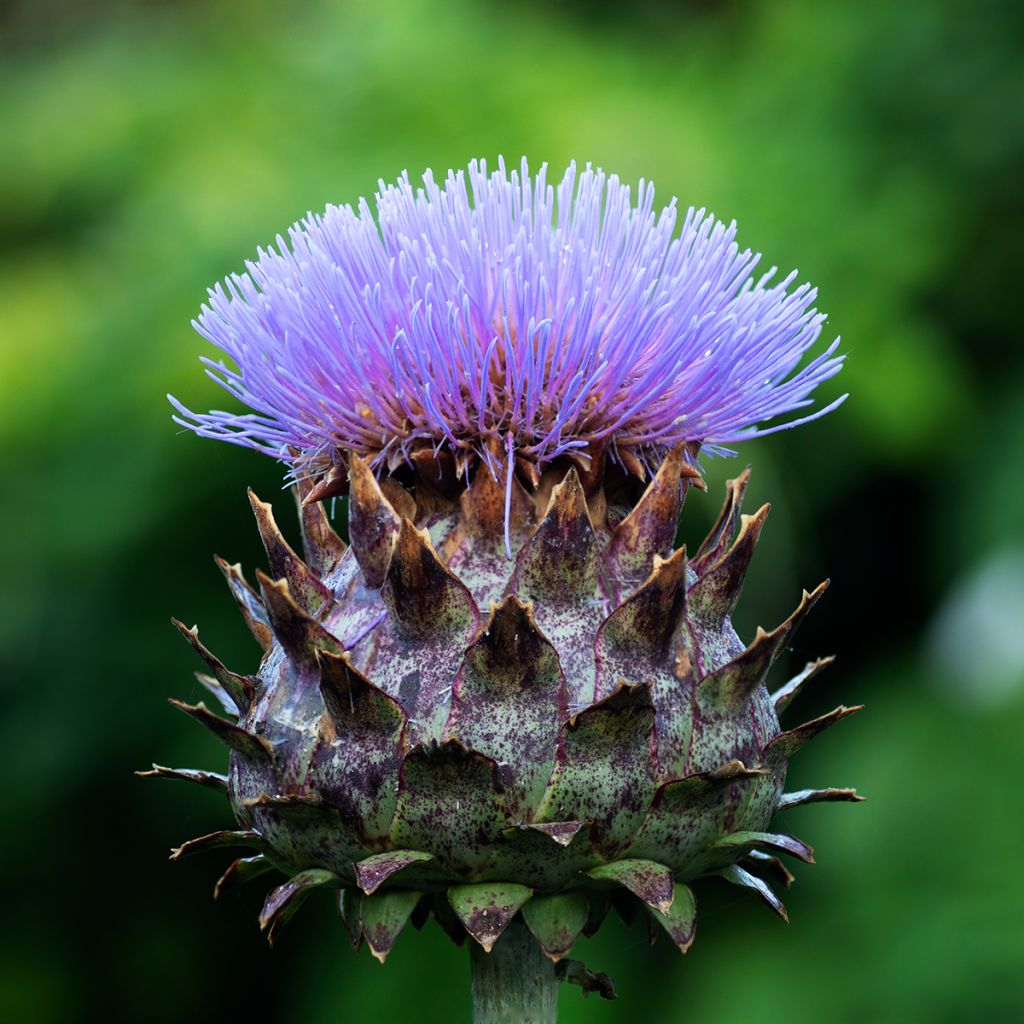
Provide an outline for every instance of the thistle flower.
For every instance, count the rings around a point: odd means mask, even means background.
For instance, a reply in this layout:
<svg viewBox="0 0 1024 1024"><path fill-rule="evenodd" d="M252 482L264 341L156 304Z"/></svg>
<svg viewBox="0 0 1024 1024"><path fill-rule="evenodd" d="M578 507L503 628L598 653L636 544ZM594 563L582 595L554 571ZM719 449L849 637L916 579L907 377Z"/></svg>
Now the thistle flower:
<svg viewBox="0 0 1024 1024"><path fill-rule="evenodd" d="M786 916L768 881L792 879L775 854L812 859L806 843L767 830L777 809L811 801L859 799L851 789L783 792L788 758L851 707L782 732L777 716L828 660L818 660L771 696L764 677L825 585L807 594L784 624L743 644L729 619L769 507L740 515L748 472L728 483L725 509L695 555L672 549L685 492L701 479L696 456L820 417L845 399L779 422L812 404L811 392L841 368L836 342L812 356L823 326L812 287L754 272L760 257L736 245L735 228L690 208L677 234L675 204L656 211L651 185L631 189L598 170L569 168L556 188L522 170L488 172L482 162L415 191L407 178L379 187L375 215L366 202L310 216L211 294L195 325L231 362L206 360L208 374L252 411L194 413L172 398L178 422L200 434L253 448L288 463L299 502L305 560L283 539L269 506L250 495L272 572L252 591L237 566L219 563L265 657L254 677L227 670L190 629L177 624L213 673L202 677L229 715L177 703L230 747L229 775L154 767L153 773L226 789L239 829L186 842L173 856L233 844L257 849L228 868L216 891L276 870L288 877L269 893L260 921L272 939L312 888L334 889L351 938L383 960L406 922L434 918L457 941L473 937L477 1019L518 1012L553 1013L556 976L607 991L608 981L565 958L579 933L593 934L611 903L627 914L638 903L684 952L694 938L694 880L712 874L749 889ZM320 502L347 493L350 548L335 533ZM501 1006L502 972L532 979L528 1005Z"/></svg>
<svg viewBox="0 0 1024 1024"><path fill-rule="evenodd" d="M418 191L403 176L395 186L380 182L376 217L365 201L309 216L238 274L212 289L195 327L237 365L204 359L212 377L253 412L194 414L173 399L180 423L202 434L296 461L304 473L324 472L352 450L392 467L424 445L485 458L497 446L542 467L569 452L602 446L628 467L657 465L668 447L696 441L707 451L813 419L835 408L845 397L802 419L770 427L756 426L810 404L810 392L841 368L836 341L797 373L795 369L818 339L825 318L811 307L817 292L806 283L790 291L796 272L774 283L775 269L753 278L761 256L737 247L734 224L726 226L702 210L688 209L677 237L675 202L656 212L653 185L640 181L635 205L630 187L589 167L579 176L571 164L556 189L547 183L545 167L531 178L525 160L519 173L473 161L467 174L452 171L441 189L428 170Z"/></svg>

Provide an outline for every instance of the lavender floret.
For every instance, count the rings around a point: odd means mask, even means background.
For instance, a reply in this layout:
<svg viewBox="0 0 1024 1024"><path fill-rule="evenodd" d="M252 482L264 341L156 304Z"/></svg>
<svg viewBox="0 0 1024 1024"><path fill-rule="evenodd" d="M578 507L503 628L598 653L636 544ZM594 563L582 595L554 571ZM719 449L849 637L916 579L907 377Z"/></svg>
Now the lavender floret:
<svg viewBox="0 0 1024 1024"><path fill-rule="evenodd" d="M543 465L571 452L599 444L615 460L629 452L643 464L656 466L668 447L694 441L710 454L731 454L727 446L818 418L840 405L846 395L797 419L777 420L812 404L811 392L842 368L837 339L800 367L820 337L825 316L813 308L817 290L772 270L755 278L760 255L738 247L735 228L694 207L684 213L678 236L676 200L656 211L653 186L641 179L635 191L598 168L569 166L558 185L548 185L545 166L532 176L524 159L518 172L499 160L496 172L476 161L438 185L428 170L419 189L404 175L394 186L380 182L375 214L366 201L309 215L210 293L194 327L228 359L203 359L208 375L252 411L194 413L171 396L176 421L199 434L245 446L287 461L297 476L328 470L346 449L392 465L418 447L446 448L492 461L495 451Z"/></svg>

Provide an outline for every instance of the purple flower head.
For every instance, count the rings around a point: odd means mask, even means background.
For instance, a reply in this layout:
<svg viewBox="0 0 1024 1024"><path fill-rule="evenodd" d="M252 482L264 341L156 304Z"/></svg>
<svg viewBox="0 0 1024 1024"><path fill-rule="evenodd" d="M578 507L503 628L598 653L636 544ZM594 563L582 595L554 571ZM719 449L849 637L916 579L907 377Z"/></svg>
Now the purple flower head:
<svg viewBox="0 0 1024 1024"><path fill-rule="evenodd" d="M598 169L569 166L558 185L547 184L545 166L531 176L525 159L517 173L500 162L492 174L481 160L437 184L429 170L416 190L405 175L394 185L379 184L375 215L366 201L310 215L210 293L194 327L231 361L203 359L210 376L252 411L193 413L172 397L176 421L199 434L246 446L289 462L295 475L318 475L353 450L393 467L424 445L491 462L496 451L542 465L569 453L581 457L594 445L625 465L656 465L669 447L692 441L708 453L730 453L729 444L813 420L837 407L846 396L797 420L760 426L809 405L813 388L839 371L838 339L798 369L818 340L825 317L812 307L817 292L806 283L792 288L796 272L774 282L776 270L754 277L760 256L735 244L735 227L690 207L677 233L676 201L656 211L653 186L641 180L635 191Z"/></svg>

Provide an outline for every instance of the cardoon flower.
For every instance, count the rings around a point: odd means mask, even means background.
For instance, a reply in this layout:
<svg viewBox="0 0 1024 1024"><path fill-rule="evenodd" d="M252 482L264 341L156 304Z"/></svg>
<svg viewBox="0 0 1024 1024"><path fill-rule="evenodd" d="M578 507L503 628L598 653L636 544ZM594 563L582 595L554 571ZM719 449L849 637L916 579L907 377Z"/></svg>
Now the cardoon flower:
<svg viewBox="0 0 1024 1024"><path fill-rule="evenodd" d="M759 256L737 246L734 229L699 210L655 209L653 187L570 166L556 187L524 164L518 172L474 163L443 183L381 185L376 201L310 215L211 294L194 326L224 357L205 361L209 375L250 411L194 413L172 398L177 420L197 433L253 448L286 463L299 501L304 559L284 540L269 506L249 494L271 567L253 591L237 566L219 563L264 657L255 675L232 672L203 645L196 629L177 625L210 669L202 678L226 713L174 702L230 747L228 775L155 766L152 772L226 790L238 827L184 843L172 856L231 845L252 848L219 879L216 895L263 875L278 874L259 919L271 942L312 889L332 890L352 941L383 961L406 923L434 919L458 943L471 938L477 1020L553 1020L558 978L611 994L609 979L565 958L579 934L593 935L611 905L630 918L638 908L685 953L697 926L693 882L712 874L753 892L785 918L772 884L792 880L777 855L812 861L805 842L770 830L776 810L813 801L859 799L849 788L783 792L788 759L813 737L857 708L843 708L783 732L777 717L830 658L817 661L770 694L767 671L826 586L804 594L788 620L744 644L729 620L769 507L741 516L747 471L727 484L723 513L698 552L672 548L685 492L702 484L697 455L726 454L734 443L818 418L843 400L810 411L812 390L841 369L835 343L814 354L823 325L812 288L758 269ZM322 501L347 494L349 548L333 530Z"/></svg>

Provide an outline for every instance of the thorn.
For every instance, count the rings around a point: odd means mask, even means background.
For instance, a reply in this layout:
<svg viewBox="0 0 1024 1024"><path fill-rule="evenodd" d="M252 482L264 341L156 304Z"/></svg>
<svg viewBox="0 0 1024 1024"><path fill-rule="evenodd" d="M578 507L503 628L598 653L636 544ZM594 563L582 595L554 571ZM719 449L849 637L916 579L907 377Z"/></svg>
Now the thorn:
<svg viewBox="0 0 1024 1024"><path fill-rule="evenodd" d="M354 666L347 652L335 653L320 649L316 653L319 669L319 686L326 710L339 734L348 737L362 732L368 734L383 725L387 733L392 734L397 721L402 729L409 719L400 703L375 684ZM384 708L383 722L380 712L382 704Z"/></svg>
<svg viewBox="0 0 1024 1024"><path fill-rule="evenodd" d="M527 821L543 799L557 757L558 743L567 704L564 678L556 650L536 626L530 605L523 605L515 595L508 595L499 606L492 604L490 618L467 648L454 684L446 729L468 746L500 763L517 765L509 790L511 803Z"/></svg>
<svg viewBox="0 0 1024 1024"><path fill-rule="evenodd" d="M240 714L238 707L224 688L216 678L196 670L193 674L195 678L210 694L216 698L225 714L236 720Z"/></svg>
<svg viewBox="0 0 1024 1024"><path fill-rule="evenodd" d="M135 775L142 778L155 778L178 779L195 783L205 787L223 792L227 790L228 776L217 773L191 769L174 769L153 763L152 769L135 771Z"/></svg>
<svg viewBox="0 0 1024 1024"><path fill-rule="evenodd" d="M842 719L863 709L863 705L849 707L842 705L832 711L793 729L779 734L766 745L764 753L770 764L775 764L789 759L799 750L822 732Z"/></svg>
<svg viewBox="0 0 1024 1024"><path fill-rule="evenodd" d="M427 531L417 529L408 518L402 517L382 589L382 597L388 609L390 618L401 632L411 639L422 639L468 629L477 622L478 612L470 592L439 558L432 545Z"/></svg>
<svg viewBox="0 0 1024 1024"><path fill-rule="evenodd" d="M451 872L453 863L480 865L491 860L494 844L499 841L500 832L492 836L475 828L474 822L494 822L497 830L506 818L506 785L496 761L476 751L469 750L457 740L447 739L442 742L419 743L410 749L402 762L397 805L390 827L390 842L393 847L413 850L429 848L442 868Z"/></svg>
<svg viewBox="0 0 1024 1024"><path fill-rule="evenodd" d="M311 673L317 670L316 650L321 649L338 653L343 649L340 642L297 604L293 598L288 582L282 579L275 582L257 570L257 577L274 634L294 665L303 671Z"/></svg>
<svg viewBox="0 0 1024 1024"><path fill-rule="evenodd" d="M473 537L497 542L504 533L505 521L506 489L508 485L508 460L502 456L494 460L498 470L498 478L494 476L486 463L481 460L476 466L469 487L461 494L460 503L463 516ZM513 474L509 509L511 530L519 532L529 527L534 511L534 503Z"/></svg>
<svg viewBox="0 0 1024 1024"><path fill-rule="evenodd" d="M448 901L457 916L470 935L489 953L515 915L533 894L533 890L526 886L513 883L479 883L454 886L448 889Z"/></svg>
<svg viewBox="0 0 1024 1024"><path fill-rule="evenodd" d="M218 900L250 881L274 870L273 864L263 854L254 856L236 859L219 878L215 884L213 892L213 899Z"/></svg>
<svg viewBox="0 0 1024 1024"><path fill-rule="evenodd" d="M391 506L399 518L404 516L414 521L418 514L418 508L417 501L409 491L393 477L385 477L377 483L385 499Z"/></svg>
<svg viewBox="0 0 1024 1024"><path fill-rule="evenodd" d="M535 895L522 906L522 916L525 924L536 939L547 957L557 963L568 954L589 919L588 899L585 893L577 890L565 892Z"/></svg>
<svg viewBox="0 0 1024 1024"><path fill-rule="evenodd" d="M191 705L171 698L171 704L205 726L222 742L252 764L271 764L274 759L273 746L264 738L253 734L214 714L201 702L197 705Z"/></svg>
<svg viewBox="0 0 1024 1024"><path fill-rule="evenodd" d="M341 888L336 892L338 913L343 922L353 950L358 952L363 942L361 913L364 897L361 892L353 888Z"/></svg>
<svg viewBox="0 0 1024 1024"><path fill-rule="evenodd" d="M421 851L395 850L371 856L355 864L356 883L365 895L371 895L386 881L395 874L416 863L423 863L434 860L432 855Z"/></svg>
<svg viewBox="0 0 1024 1024"><path fill-rule="evenodd" d="M316 482L308 481L308 487L303 487L305 494L301 497L303 508L330 498L347 495L349 489L348 472L345 466L339 463L334 466Z"/></svg>
<svg viewBox="0 0 1024 1024"><path fill-rule="evenodd" d="M462 487L458 475L454 454L445 448L436 450L431 445L413 451L409 457L415 473L415 497L412 510L406 514L411 518L418 518L452 509Z"/></svg>
<svg viewBox="0 0 1024 1024"><path fill-rule="evenodd" d="M322 797L316 794L280 794L274 795L264 791L253 797L249 797L238 801L239 806L247 809L254 808L269 809L279 812L286 812L295 811L300 814L325 810L328 814L332 809Z"/></svg>
<svg viewBox="0 0 1024 1024"><path fill-rule="evenodd" d="M809 789L782 794L777 805L777 811L787 810L797 806L820 802L861 802L865 799L852 788L828 788L819 790Z"/></svg>
<svg viewBox="0 0 1024 1024"><path fill-rule="evenodd" d="M180 846L172 849L169 859L175 861L194 854L227 847L253 847L265 853L266 845L264 839L260 834L254 831L218 831L185 842Z"/></svg>
<svg viewBox="0 0 1024 1024"><path fill-rule="evenodd" d="M716 849L733 851L738 850L758 850L774 854L785 853L809 864L814 864L813 849L809 845L791 835L760 832L756 831L738 831L720 838L714 845Z"/></svg>
<svg viewBox="0 0 1024 1024"><path fill-rule="evenodd" d="M764 870L771 873L778 882L788 889L795 880L795 876L791 873L779 857L757 850L752 850L744 859L740 866L745 863L756 869Z"/></svg>
<svg viewBox="0 0 1024 1024"><path fill-rule="evenodd" d="M383 963L423 894L419 891L403 890L389 890L362 897L360 914L362 934L365 938L374 958Z"/></svg>
<svg viewBox="0 0 1024 1024"><path fill-rule="evenodd" d="M593 721L595 716L600 713L609 713L629 716L634 714L649 715L653 718L654 708L651 697L651 685L645 682L632 685L620 680L614 691L594 703L574 709L568 720L568 727L575 730L583 720Z"/></svg>
<svg viewBox="0 0 1024 1024"><path fill-rule="evenodd" d="M789 919L786 909L782 903L764 880L748 872L736 865L730 865L723 869L713 872L731 883L735 885L753 890L771 909L787 923Z"/></svg>
<svg viewBox="0 0 1024 1024"><path fill-rule="evenodd" d="M353 551L369 589L379 589L384 581L400 527L399 516L382 492L381 488L365 460L353 453L349 466L351 489L349 507L349 533Z"/></svg>
<svg viewBox="0 0 1024 1024"><path fill-rule="evenodd" d="M297 503L305 558L313 572L321 579L331 574L337 567L348 547L332 526L321 501L306 501L313 489L313 482L308 479L298 479L294 491Z"/></svg>
<svg viewBox="0 0 1024 1024"><path fill-rule="evenodd" d="M695 773L664 782L657 788L652 810L661 810L663 815L676 816L698 800L713 795L739 781L755 778L769 774L766 768L747 768L741 760L733 759L710 771Z"/></svg>
<svg viewBox="0 0 1024 1024"><path fill-rule="evenodd" d="M637 504L627 516L614 530L604 555L615 576L626 579L649 574L655 556L665 556L671 551L687 486L696 472L688 465L685 445L677 445L667 455Z"/></svg>
<svg viewBox="0 0 1024 1024"><path fill-rule="evenodd" d="M522 597L562 603L579 597L592 598L598 591L599 567L596 537L590 519L586 498L575 467L570 467L563 480L554 487L544 518L518 553L509 592L518 592Z"/></svg>
<svg viewBox="0 0 1024 1024"><path fill-rule="evenodd" d="M298 873L284 883L272 889L267 896L259 917L260 929L266 933L269 945L274 946L279 931L287 921L291 918L314 888L339 884L341 880L333 872L322 869L308 869Z"/></svg>
<svg viewBox="0 0 1024 1024"><path fill-rule="evenodd" d="M754 641L743 653L701 680L698 692L700 697L736 710L745 706L764 679L768 671L795 631L828 586L827 579L811 593L803 591L800 605L783 623L769 634L758 626Z"/></svg>
<svg viewBox="0 0 1024 1024"><path fill-rule="evenodd" d="M260 500L250 487L248 495L267 556L272 579L287 579L292 594L300 605L311 615L317 615L334 604L334 596L299 556L287 542L276 523L271 505Z"/></svg>
<svg viewBox="0 0 1024 1024"><path fill-rule="evenodd" d="M741 778L748 778L770 774L767 768L747 768L740 759L732 759L715 769L704 774L708 781L716 783L731 782Z"/></svg>
<svg viewBox="0 0 1024 1024"><path fill-rule="evenodd" d="M200 641L198 627L187 628L180 620L172 618L172 623L211 669L216 680L227 694L239 714L245 715L249 712L256 690L256 683L252 678L239 675L230 671Z"/></svg>
<svg viewBox="0 0 1024 1024"><path fill-rule="evenodd" d="M690 590L689 599L691 606L698 612L721 619L730 614L738 600L761 532L771 506L765 503L754 515L740 515L740 529L735 541L721 557L713 563L702 561L694 564L698 574L698 579Z"/></svg>
<svg viewBox="0 0 1024 1024"><path fill-rule="evenodd" d="M799 694L805 684L815 677L818 673L832 664L835 660L834 656L828 656L808 663L802 671L791 679L782 687L773 693L771 697L776 714L781 714Z"/></svg>
<svg viewBox="0 0 1024 1024"><path fill-rule="evenodd" d="M644 464L632 449L627 447L620 447L617 451L617 458L629 475L634 476L641 481L647 480L647 472Z"/></svg>
<svg viewBox="0 0 1024 1024"><path fill-rule="evenodd" d="M743 499L750 479L751 469L748 465L737 478L726 482L726 498L715 524L700 547L694 560L694 566L699 576L705 567L717 561L729 546L739 520Z"/></svg>
<svg viewBox="0 0 1024 1024"><path fill-rule="evenodd" d="M215 562L227 581L236 602L250 631L265 653L270 651L273 645L273 637L266 611L260 598L246 582L239 564L230 565L222 558L215 556Z"/></svg>
<svg viewBox="0 0 1024 1024"><path fill-rule="evenodd" d="M515 594L509 594L498 604L492 604L488 621L466 652L466 656L492 689L516 690L536 684L538 674L558 674L558 657L556 651L540 630L534 618L531 604L523 604Z"/></svg>
<svg viewBox="0 0 1024 1024"><path fill-rule="evenodd" d="M613 882L631 892L650 907L663 915L668 915L673 903L675 892L671 869L652 861L640 859L624 859L600 865L582 872L595 880Z"/></svg>
<svg viewBox="0 0 1024 1024"><path fill-rule="evenodd" d="M641 652L649 656L659 656L665 652L678 625L686 613L687 553L684 547L677 550L665 561L655 553L652 570L646 581L614 610L601 625L598 632L597 646L600 651L609 643L630 653Z"/></svg>
<svg viewBox="0 0 1024 1024"><path fill-rule="evenodd" d="M593 496L603 487L606 471L606 446L602 440L591 441L586 449L575 449L567 453L569 459L576 467L584 493L589 499Z"/></svg>
<svg viewBox="0 0 1024 1024"><path fill-rule="evenodd" d="M546 836L563 848L568 848L580 831L591 823L587 821L567 821L563 822L539 823L524 824L519 827L525 830L535 831Z"/></svg>
<svg viewBox="0 0 1024 1024"><path fill-rule="evenodd" d="M655 792L654 755L655 716L650 684L646 682L631 686L621 682L615 691L569 717L560 740L562 754L550 781L537 818L541 820L591 820L588 838L601 858L611 862L629 846L648 811ZM615 777L619 793L615 801L602 800L595 786L595 778Z"/></svg>
<svg viewBox="0 0 1024 1024"><path fill-rule="evenodd" d="M651 919L659 924L669 936L680 951L686 954L694 941L697 919L696 901L693 892L688 886L681 883L674 883L673 897L670 909L665 913L651 913ZM655 934L652 930L651 941L653 945Z"/></svg>

